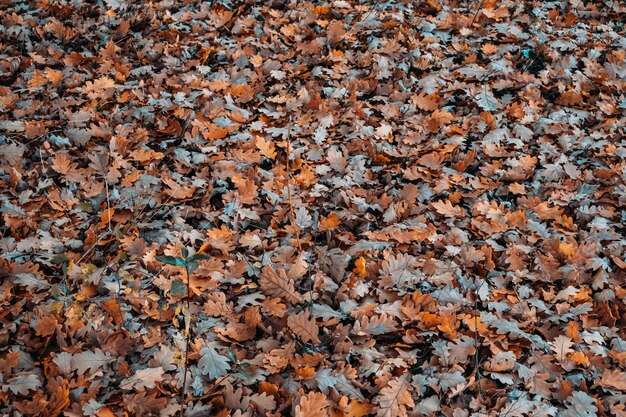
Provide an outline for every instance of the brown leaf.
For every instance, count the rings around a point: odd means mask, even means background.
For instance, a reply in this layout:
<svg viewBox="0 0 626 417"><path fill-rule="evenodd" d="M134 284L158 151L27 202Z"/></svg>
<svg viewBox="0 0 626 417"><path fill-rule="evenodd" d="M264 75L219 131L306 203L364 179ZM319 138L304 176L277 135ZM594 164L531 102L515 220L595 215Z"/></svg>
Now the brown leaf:
<svg viewBox="0 0 626 417"><path fill-rule="evenodd" d="M281 269L278 274L271 266L265 266L262 271L259 283L261 288L266 295L273 297L278 297L290 303L297 303L302 301L302 296L297 292L296 292L293 280L288 278L285 272Z"/></svg>
<svg viewBox="0 0 626 417"><path fill-rule="evenodd" d="M377 417L406 417L408 412L407 408L412 408L415 406L411 394L411 385L407 378L404 374L402 377L398 377L391 379L387 385L383 388L375 399L375 403L378 404Z"/></svg>
<svg viewBox="0 0 626 417"><path fill-rule="evenodd" d="M308 308L298 314L293 314L288 316L288 326L304 343L311 341L318 344L321 343L319 336L319 328L316 323L315 319L311 317Z"/></svg>
<svg viewBox="0 0 626 417"><path fill-rule="evenodd" d="M603 373L599 380L596 382L599 386L613 390L626 391L626 373L618 369L606 369Z"/></svg>
<svg viewBox="0 0 626 417"><path fill-rule="evenodd" d="M295 408L295 417L323 417L327 416L327 408L329 404L327 397L323 393L317 392L309 392L309 393L300 397L299 403Z"/></svg>

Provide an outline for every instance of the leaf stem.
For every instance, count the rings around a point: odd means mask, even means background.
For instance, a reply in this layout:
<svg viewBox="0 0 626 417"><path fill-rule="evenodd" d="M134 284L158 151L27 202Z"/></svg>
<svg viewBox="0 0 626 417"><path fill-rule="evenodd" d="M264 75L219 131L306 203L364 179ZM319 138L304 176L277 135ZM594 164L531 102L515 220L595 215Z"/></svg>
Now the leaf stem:
<svg viewBox="0 0 626 417"><path fill-rule="evenodd" d="M288 201L290 212L290 218L292 226L295 230L295 235L298 248L299 252L302 253L302 246L300 240L300 231L296 221L293 205L291 191L291 174L289 162L291 151L291 140L290 136L291 134L292 120L290 116L287 137L286 161L287 181L287 193Z"/></svg>
<svg viewBox="0 0 626 417"><path fill-rule="evenodd" d="M474 322L475 327L474 330L475 336L474 340L475 354L475 363L476 375L479 391L479 396L481 399L483 395L482 390L481 378L479 358L479 339L478 329L479 321L478 298L478 291L480 290L475 288L474 295Z"/></svg>
<svg viewBox="0 0 626 417"><path fill-rule="evenodd" d="M190 276L189 269L187 261L185 263L185 269L187 281L187 295L186 306L187 308L185 316L186 342L185 347L184 370L183 382L180 395L181 408L180 409L180 417L184 417L184 411L186 400L186 383L188 371L188 362L189 350L191 339L191 328L190 321L191 323L190 312Z"/></svg>

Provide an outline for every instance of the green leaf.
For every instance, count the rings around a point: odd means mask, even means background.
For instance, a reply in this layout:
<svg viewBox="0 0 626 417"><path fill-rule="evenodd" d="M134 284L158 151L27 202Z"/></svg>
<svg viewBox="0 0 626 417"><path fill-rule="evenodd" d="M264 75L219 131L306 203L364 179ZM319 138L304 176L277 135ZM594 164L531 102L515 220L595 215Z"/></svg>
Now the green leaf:
<svg viewBox="0 0 626 417"><path fill-rule="evenodd" d="M190 258L188 259L191 261L206 260L210 260L211 258L210 256L202 253L197 253Z"/></svg>
<svg viewBox="0 0 626 417"><path fill-rule="evenodd" d="M89 213L93 213L94 211L93 205L91 203L87 202L81 202L83 203L79 203L78 206L81 210Z"/></svg>
<svg viewBox="0 0 626 417"><path fill-rule="evenodd" d="M228 363L228 358L221 355L211 346L207 346L200 351L201 356L198 362L198 366L201 370L202 375L208 374L210 379L215 379L224 375L231 369L230 365Z"/></svg>
<svg viewBox="0 0 626 417"><path fill-rule="evenodd" d="M51 262L54 264L61 264L69 260L69 259L65 253L61 254L57 254L52 257Z"/></svg>
<svg viewBox="0 0 626 417"><path fill-rule="evenodd" d="M171 295L176 296L182 296L186 295L187 291L186 285L181 281L177 279L176 279L172 281L172 282L170 290Z"/></svg>
<svg viewBox="0 0 626 417"><path fill-rule="evenodd" d="M191 274L196 271L199 267L199 264L193 260L189 260L187 266L189 273L190 274Z"/></svg>
<svg viewBox="0 0 626 417"><path fill-rule="evenodd" d="M231 349L228 349L227 351L230 361L234 363L237 362L237 359L234 353Z"/></svg>
<svg viewBox="0 0 626 417"><path fill-rule="evenodd" d="M156 259L161 262L168 265L179 266L185 266L186 264L185 260L181 258L177 257L169 256L156 256Z"/></svg>
<svg viewBox="0 0 626 417"><path fill-rule="evenodd" d="M189 252L187 248L183 248L182 250L182 254L185 259L187 259L189 254Z"/></svg>

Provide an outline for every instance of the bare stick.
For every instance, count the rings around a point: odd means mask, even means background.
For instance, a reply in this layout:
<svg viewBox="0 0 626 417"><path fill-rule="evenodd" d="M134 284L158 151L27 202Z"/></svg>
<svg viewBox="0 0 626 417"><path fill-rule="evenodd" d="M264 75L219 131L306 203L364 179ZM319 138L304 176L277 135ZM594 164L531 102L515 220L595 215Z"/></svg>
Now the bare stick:
<svg viewBox="0 0 626 417"><path fill-rule="evenodd" d="M478 288L475 287L474 296L474 313L475 315L474 320L475 330L474 328L475 335L474 339L475 355L475 363L476 375L479 391L479 395L482 399L482 389L479 359L478 323L479 314L478 307Z"/></svg>
<svg viewBox="0 0 626 417"><path fill-rule="evenodd" d="M291 192L291 173L290 168L289 161L291 150L291 143L290 136L292 121L290 117L287 135L286 163L287 179L287 192L291 223L295 230L297 244L299 252L302 252L302 248L300 240L300 233L299 228L296 223L295 217L295 213L293 207Z"/></svg>
<svg viewBox="0 0 626 417"><path fill-rule="evenodd" d="M180 417L184 417L184 411L186 400L186 382L188 371L188 361L189 351L191 339L191 331L190 302L190 275L187 263L185 261L185 269L187 280L187 298L186 302L187 310L185 316L186 342L185 350L184 369L183 384L181 389L180 398L181 404L180 413Z"/></svg>

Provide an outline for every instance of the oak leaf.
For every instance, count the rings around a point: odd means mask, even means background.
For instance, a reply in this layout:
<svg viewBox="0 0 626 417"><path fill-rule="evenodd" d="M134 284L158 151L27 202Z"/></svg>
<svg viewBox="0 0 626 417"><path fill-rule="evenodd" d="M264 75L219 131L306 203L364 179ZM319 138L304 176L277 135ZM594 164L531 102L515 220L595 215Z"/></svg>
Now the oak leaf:
<svg viewBox="0 0 626 417"><path fill-rule="evenodd" d="M285 272L281 269L278 274L271 266L265 266L262 271L259 283L262 290L268 296L281 298L286 301L292 303L297 303L302 301L302 297L295 289L294 281L288 278Z"/></svg>
<svg viewBox="0 0 626 417"><path fill-rule="evenodd" d="M561 362L566 358L568 354L574 352L572 348L574 344L569 337L563 335L559 335L554 341L549 343L551 347L551 350L555 353L555 357Z"/></svg>
<svg viewBox="0 0 626 417"><path fill-rule="evenodd" d="M288 326L304 343L311 341L315 343L321 343L319 336L319 328L314 320L310 315L308 308L298 314L293 314L288 316Z"/></svg>
<svg viewBox="0 0 626 417"><path fill-rule="evenodd" d="M327 408L329 404L327 397L323 393L317 392L309 392L308 394L301 396L299 403L295 408L295 417L323 417L327 416Z"/></svg>
<svg viewBox="0 0 626 417"><path fill-rule="evenodd" d="M164 369L160 367L148 368L139 370L131 377L122 380L120 387L125 390L129 390L133 389L140 390L154 388L157 382L161 382L163 379Z"/></svg>
<svg viewBox="0 0 626 417"><path fill-rule="evenodd" d="M99 349L95 349L95 351L88 351L73 355L71 362L72 368L77 371L79 375L84 374L88 371L94 372L110 363L114 362L116 360L109 353L105 353Z"/></svg>
<svg viewBox="0 0 626 417"><path fill-rule="evenodd" d="M377 417L407 417L407 408L413 408L415 405L410 392L411 386L406 375L401 376L403 377L397 377L389 381L386 387L383 388L375 399L375 403L378 404Z"/></svg>
<svg viewBox="0 0 626 417"><path fill-rule="evenodd" d="M42 386L41 379L38 375L32 374L26 375L19 375L12 378L8 379L6 384L2 385L2 391L7 392L9 390L15 394L24 395L28 394L29 391L36 391Z"/></svg>
<svg viewBox="0 0 626 417"><path fill-rule="evenodd" d="M216 379L226 374L231 368L228 362L228 358L219 354L212 346L205 346L200 352L201 357L198 362L198 366L204 376L208 374L211 379Z"/></svg>
<svg viewBox="0 0 626 417"><path fill-rule="evenodd" d="M618 369L611 369L613 370L606 369L600 378L597 382L599 386L613 390L618 390L626 392L626 372L621 371Z"/></svg>

